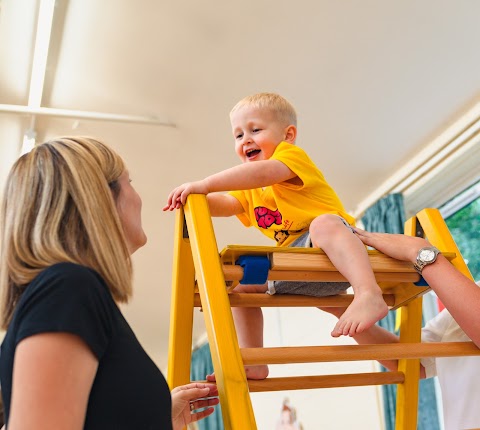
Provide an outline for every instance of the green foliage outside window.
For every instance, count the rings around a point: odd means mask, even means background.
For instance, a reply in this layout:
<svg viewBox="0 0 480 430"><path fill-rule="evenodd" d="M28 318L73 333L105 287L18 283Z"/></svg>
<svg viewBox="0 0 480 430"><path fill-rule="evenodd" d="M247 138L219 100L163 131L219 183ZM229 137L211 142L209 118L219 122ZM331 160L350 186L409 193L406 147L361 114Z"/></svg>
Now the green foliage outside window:
<svg viewBox="0 0 480 430"><path fill-rule="evenodd" d="M455 241L475 280L480 280L480 198L478 198L452 215L445 220L448 227Z"/></svg>

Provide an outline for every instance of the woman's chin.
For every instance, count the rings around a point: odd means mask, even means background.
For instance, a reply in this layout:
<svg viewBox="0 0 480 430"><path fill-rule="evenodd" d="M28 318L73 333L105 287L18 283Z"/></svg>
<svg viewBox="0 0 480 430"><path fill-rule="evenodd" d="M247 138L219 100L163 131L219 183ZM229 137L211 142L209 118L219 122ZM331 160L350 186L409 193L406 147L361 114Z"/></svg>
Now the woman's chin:
<svg viewBox="0 0 480 430"><path fill-rule="evenodd" d="M130 255L134 254L137 250L143 247L147 242L147 237L144 232L142 235L142 237L139 237L134 243L132 242L129 243L128 246L129 251Z"/></svg>

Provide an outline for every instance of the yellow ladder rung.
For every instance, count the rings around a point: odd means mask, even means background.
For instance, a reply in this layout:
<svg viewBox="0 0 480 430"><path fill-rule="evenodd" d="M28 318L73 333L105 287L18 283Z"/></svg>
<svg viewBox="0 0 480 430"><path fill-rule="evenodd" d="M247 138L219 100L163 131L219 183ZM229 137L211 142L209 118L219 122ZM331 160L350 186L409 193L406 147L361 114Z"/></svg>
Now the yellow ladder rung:
<svg viewBox="0 0 480 430"><path fill-rule="evenodd" d="M254 348L241 348L240 350L244 365L275 364L324 362L345 361L379 360L408 359L428 357L442 357L461 356L480 355L480 349L472 342L452 342L444 343L439 342L435 343L408 343L386 344L358 345L318 346Z"/></svg>
<svg viewBox="0 0 480 430"><path fill-rule="evenodd" d="M273 295L258 293L230 293L228 296L231 307L320 307L346 307L352 302L353 298L352 294L339 295L323 297L314 297L299 295ZM384 294L383 297L388 306L393 306L395 302L395 298L393 294ZM194 299L194 307L202 307L201 302L200 295L196 293Z"/></svg>
<svg viewBox="0 0 480 430"><path fill-rule="evenodd" d="M334 375L283 377L269 378L262 380L248 380L249 392L260 392L325 388L351 387L358 386L396 384L401 384L404 380L404 374L401 372L374 372L370 373L363 373Z"/></svg>

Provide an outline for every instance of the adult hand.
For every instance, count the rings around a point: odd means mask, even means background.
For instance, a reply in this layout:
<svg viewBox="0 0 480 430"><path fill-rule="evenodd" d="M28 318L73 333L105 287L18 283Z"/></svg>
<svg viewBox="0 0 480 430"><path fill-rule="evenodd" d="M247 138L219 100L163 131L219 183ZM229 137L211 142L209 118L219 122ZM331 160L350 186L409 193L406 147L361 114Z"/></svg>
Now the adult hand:
<svg viewBox="0 0 480 430"><path fill-rule="evenodd" d="M368 232L356 227L353 229L361 241L365 244L372 247L385 254L399 260L415 262L417 254L419 249L426 246L430 246L429 242L423 238L404 235L402 234L376 233Z"/></svg>
<svg viewBox="0 0 480 430"><path fill-rule="evenodd" d="M213 407L219 403L218 395L218 390L215 384L197 383L192 383L174 388L171 392L172 400L172 421L174 430L180 430L188 424L202 419L212 414L215 411ZM195 410L205 408L205 410L197 412Z"/></svg>
<svg viewBox="0 0 480 430"><path fill-rule="evenodd" d="M179 209L181 205L184 205L189 194L208 194L209 192L205 181L198 181L185 183L177 187L172 191L170 193L167 200L167 204L163 207L163 211L170 210Z"/></svg>

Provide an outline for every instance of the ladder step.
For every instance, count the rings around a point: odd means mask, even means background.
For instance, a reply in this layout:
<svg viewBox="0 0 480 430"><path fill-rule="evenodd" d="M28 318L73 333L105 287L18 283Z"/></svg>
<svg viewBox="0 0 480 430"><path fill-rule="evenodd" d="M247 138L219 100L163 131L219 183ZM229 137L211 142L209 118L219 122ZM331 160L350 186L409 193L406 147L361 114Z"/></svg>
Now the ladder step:
<svg viewBox="0 0 480 430"><path fill-rule="evenodd" d="M273 295L257 293L230 293L228 296L231 307L317 307L321 306L326 307L346 307L353 301L353 294L338 295L325 297L316 297L300 295ZM384 294L383 297L388 306L393 306L395 302L395 298L393 294ZM201 302L200 295L196 292L194 300L194 307L202 307Z"/></svg>
<svg viewBox="0 0 480 430"><path fill-rule="evenodd" d="M275 281L281 280L288 281L298 280L328 282L343 282L347 280L337 270L326 255L321 249L309 248L284 248L256 246L229 245L221 251L220 255L222 263L224 276L226 281L240 281L243 277L243 268L234 263L240 256L249 255L265 255L270 258L271 268L268 274L268 279ZM398 283L409 282L414 283L419 281L420 277L410 262L400 261L374 250L368 250L369 259L376 278L377 282L394 282ZM450 260L457 256L454 252L443 252L444 256Z"/></svg>
<svg viewBox="0 0 480 430"><path fill-rule="evenodd" d="M274 252L270 256L272 270L296 270L319 271L338 271L325 254L304 254L296 253ZM369 253L369 258L373 272L414 273L418 275L411 262L400 261L392 258L386 255L376 252L374 253Z"/></svg>
<svg viewBox="0 0 480 430"><path fill-rule="evenodd" d="M292 347L250 348L244 348L240 349L244 365L274 364L305 363L345 361L380 360L403 359L414 359L424 357L443 357L480 355L480 349L472 342L437 342L435 343L407 343L385 344L359 345L318 346Z"/></svg>
<svg viewBox="0 0 480 430"><path fill-rule="evenodd" d="M400 384L404 382L404 376L403 372L374 372L370 373L349 374L335 375L307 376L287 377L267 378L263 380L248 380L249 392L260 392L307 389L346 387L371 385Z"/></svg>

